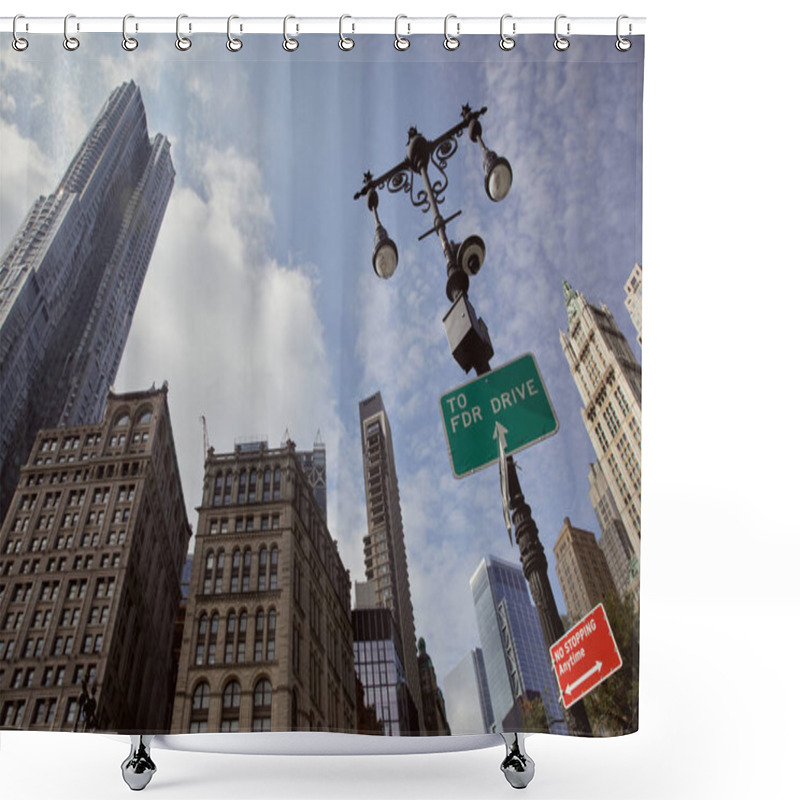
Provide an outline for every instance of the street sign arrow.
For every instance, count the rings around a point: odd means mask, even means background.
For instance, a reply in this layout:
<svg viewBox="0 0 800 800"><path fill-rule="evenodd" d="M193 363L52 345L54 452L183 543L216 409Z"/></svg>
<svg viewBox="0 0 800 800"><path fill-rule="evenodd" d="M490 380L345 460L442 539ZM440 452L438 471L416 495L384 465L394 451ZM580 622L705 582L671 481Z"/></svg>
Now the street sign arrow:
<svg viewBox="0 0 800 800"><path fill-rule="evenodd" d="M586 681L596 672L602 672L602 662L597 661L593 667L582 675L574 682L566 685L565 694L571 694L582 684Z"/></svg>

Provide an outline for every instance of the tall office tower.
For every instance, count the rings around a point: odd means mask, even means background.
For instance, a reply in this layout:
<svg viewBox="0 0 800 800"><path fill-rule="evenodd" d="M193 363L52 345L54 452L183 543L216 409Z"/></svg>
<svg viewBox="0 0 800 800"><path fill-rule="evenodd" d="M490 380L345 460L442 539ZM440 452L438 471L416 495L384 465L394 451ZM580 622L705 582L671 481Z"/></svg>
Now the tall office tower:
<svg viewBox="0 0 800 800"><path fill-rule="evenodd" d="M374 718L384 735L417 735L420 731L420 720L406 678L402 658L402 647L398 628L390 610L386 608L355 608L352 613L354 644L355 668L364 693L363 702L368 717Z"/></svg>
<svg viewBox="0 0 800 800"><path fill-rule="evenodd" d="M306 476L312 488L314 498L323 516L323 520L327 521L327 493L326 470L326 449L319 430L314 442L312 451L296 451L302 469Z"/></svg>
<svg viewBox="0 0 800 800"><path fill-rule="evenodd" d="M593 306L564 280L563 289L568 321L568 332L560 334L561 344L584 406L581 413L588 434L598 459L598 464L606 478L615 504L637 559L640 553L641 517L641 368L608 308Z"/></svg>
<svg viewBox="0 0 800 800"><path fill-rule="evenodd" d="M421 637L418 644L419 651L418 660L425 730L430 735L450 735L451 731L447 718L444 696L437 682L436 673L431 656L427 653L425 640Z"/></svg>
<svg viewBox="0 0 800 800"><path fill-rule="evenodd" d="M181 488L165 386L158 390L108 395L102 424L40 430L29 460L23 468L0 538L0 726L55 730L169 731L175 675L173 652L174 626L181 595L180 578L191 534Z"/></svg>
<svg viewBox="0 0 800 800"><path fill-rule="evenodd" d="M482 651L479 647L468 652L444 678L443 688L452 735L489 733L493 730L494 719Z"/></svg>
<svg viewBox="0 0 800 800"><path fill-rule="evenodd" d="M625 286L626 297L625 304L638 334L637 341L641 347L642 341L642 268L641 264L635 264L630 276Z"/></svg>
<svg viewBox="0 0 800 800"><path fill-rule="evenodd" d="M160 134L150 141L141 93L132 81L113 90L54 193L37 200L0 260L0 395L3 399L3 412L0 416L0 520L7 510L22 465L26 461L39 429L61 425L73 426L100 422L107 393L116 375L142 285L174 181L169 142Z"/></svg>
<svg viewBox="0 0 800 800"><path fill-rule="evenodd" d="M270 450L265 441L239 444L232 453L220 454L208 449L172 724L172 732L331 730L355 731L356 707L349 578L297 456L294 443L288 440L284 446Z"/></svg>
<svg viewBox="0 0 800 800"><path fill-rule="evenodd" d="M481 562L470 580L494 719L496 732L519 730L521 721L521 703L538 695L543 702L550 732L567 734L567 728L560 705L558 689L536 609L533 604L521 565L507 562L493 556L486 556Z"/></svg>
<svg viewBox="0 0 800 800"><path fill-rule="evenodd" d="M609 567L593 533L573 526L567 516L554 546L556 558L556 571L571 623L575 623L585 615L608 595L617 593Z"/></svg>
<svg viewBox="0 0 800 800"><path fill-rule="evenodd" d="M394 617L400 636L403 666L407 683L422 726L424 718L417 657L415 626L411 597L399 492L390 424L379 392L359 402L368 532L364 540L364 550L367 582L376 607L388 608Z"/></svg>
<svg viewBox="0 0 800 800"><path fill-rule="evenodd" d="M631 591L638 597L638 561L635 556L604 474L596 463L591 463L589 475L589 497L595 511L602 533L598 544L605 558L619 596L622 598Z"/></svg>

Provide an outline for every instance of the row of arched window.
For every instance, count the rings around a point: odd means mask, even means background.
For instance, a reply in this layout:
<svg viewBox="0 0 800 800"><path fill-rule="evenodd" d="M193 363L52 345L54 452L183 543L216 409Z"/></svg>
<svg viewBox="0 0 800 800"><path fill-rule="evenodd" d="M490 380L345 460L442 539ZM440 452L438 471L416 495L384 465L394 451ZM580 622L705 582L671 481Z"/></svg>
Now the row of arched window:
<svg viewBox="0 0 800 800"><path fill-rule="evenodd" d="M272 718L272 684L267 678L259 678L252 691L252 731L270 731ZM219 729L224 732L239 730L242 699L241 685L237 679L231 679L223 689L219 725ZM193 693L190 720L190 733L208 732L209 728L210 688L206 680L198 684Z"/></svg>
<svg viewBox="0 0 800 800"><path fill-rule="evenodd" d="M225 506L233 504L258 503L277 501L281 499L281 469L279 465L273 468L267 467L262 470L254 468L240 471L236 480L236 487L234 493L234 473L229 470L225 472L217 472L214 479L213 493L211 502L213 506Z"/></svg>
<svg viewBox="0 0 800 800"><path fill-rule="evenodd" d="M203 612L198 618L195 645L195 665L212 665L218 663L242 663L251 660L255 662L270 661L275 659L275 643L277 620L276 608L269 608L266 612L259 607L254 615L255 621L252 636L248 643L248 613L244 609L237 614L233 611L229 612L225 621L222 657L218 662L218 646L220 642L220 615L215 611L210 616Z"/></svg>
<svg viewBox="0 0 800 800"><path fill-rule="evenodd" d="M278 573L279 553L277 544L268 549L263 545L258 552L255 583L252 582L253 574L253 559L251 550L248 546L241 550L237 547L233 550L227 586L224 585L226 553L223 549L219 549L216 554L211 550L207 551L203 581L203 594L212 594L247 592L255 590L260 592L278 590Z"/></svg>

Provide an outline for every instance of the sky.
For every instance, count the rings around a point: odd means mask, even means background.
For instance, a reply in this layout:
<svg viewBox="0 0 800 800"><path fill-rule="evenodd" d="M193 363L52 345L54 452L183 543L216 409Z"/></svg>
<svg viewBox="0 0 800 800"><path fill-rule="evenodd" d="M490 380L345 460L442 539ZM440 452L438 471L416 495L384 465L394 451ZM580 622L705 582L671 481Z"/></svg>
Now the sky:
<svg viewBox="0 0 800 800"><path fill-rule="evenodd" d="M417 240L433 223L401 194L380 193L379 214L399 250L398 272L387 282L376 277L371 266L374 224L364 200L353 201L367 169L379 175L403 159L410 125L432 139L459 121L462 104L489 108L482 120L486 145L508 159L515 173L511 193L499 204L484 195L480 148L463 135L449 164L444 216L463 211L447 228L455 241L477 233L486 242L486 263L470 285L470 299L491 330L496 366L533 351L560 422L558 434L518 455L520 479L547 553L557 604L564 610L551 550L564 519L600 534L588 496L588 467L595 457L580 416L580 400L558 340L566 325L562 279L611 311L638 358L641 354L624 302L624 283L641 254L641 106L643 46L620 55L607 38L581 37L564 53L555 52L550 36L524 38L509 54L498 49L496 36L469 37L456 52L446 52L437 37L420 38L399 54L385 37L360 36L353 51L342 53L329 36L305 35L297 52L285 54L276 36L248 37L240 53L230 54L217 36L196 36L189 52L177 52L171 36L148 35L133 54L122 51L117 34L87 36L78 51L66 55L57 36L40 39L23 54L0 48L0 248L4 248L37 195L51 193L112 88L131 78L141 87L151 135L161 132L171 141L176 182L142 291L114 389L123 393L169 382L169 403L190 522L196 526L203 471L203 414L216 452L229 452L240 438L265 438L278 447L287 429L300 449L310 449L318 429L327 447L329 526L353 581L364 579L362 541L366 528L357 401L380 389L392 426L417 634L424 637L440 679L479 641L468 579L488 552L516 562L505 529L496 467L458 481L451 474L439 410L439 396L468 379L450 355L442 320L447 308L444 260L436 236Z"/></svg>

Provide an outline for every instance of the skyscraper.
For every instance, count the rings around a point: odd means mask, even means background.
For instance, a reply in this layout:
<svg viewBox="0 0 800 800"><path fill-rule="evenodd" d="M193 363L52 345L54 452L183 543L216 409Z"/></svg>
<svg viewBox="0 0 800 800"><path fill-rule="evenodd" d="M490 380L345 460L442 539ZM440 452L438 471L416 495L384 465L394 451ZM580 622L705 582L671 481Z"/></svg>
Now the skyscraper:
<svg viewBox="0 0 800 800"><path fill-rule="evenodd" d="M265 441L237 444L233 453L207 452L203 497L201 503L179 667L172 726L172 732L328 730L356 731L356 703L349 577L290 439L283 447L270 449Z"/></svg>
<svg viewBox="0 0 800 800"><path fill-rule="evenodd" d="M559 694L537 612L533 604L521 565L507 562L493 556L486 556L470 579L496 732L520 730L521 703L538 695L542 700L550 732L567 734L567 728L558 699Z"/></svg>
<svg viewBox="0 0 800 800"><path fill-rule="evenodd" d="M443 689L447 707L448 720L453 735L486 733L491 732L494 719L482 651L479 647L468 652L444 678Z"/></svg>
<svg viewBox="0 0 800 800"><path fill-rule="evenodd" d="M630 276L625 286L626 297L625 304L638 334L637 341L641 347L642 341L642 268L641 264L635 264Z"/></svg>
<svg viewBox="0 0 800 800"><path fill-rule="evenodd" d="M424 733L424 717L417 656L415 625L411 597L398 483L396 472L391 430L380 392L359 402L368 533L364 540L364 549L367 583L373 606L390 610L397 626L400 639L404 672L414 705ZM356 587L359 597L364 597L364 587Z"/></svg>
<svg viewBox="0 0 800 800"><path fill-rule="evenodd" d="M581 416L598 459L598 464L606 478L615 504L637 559L640 552L641 516L641 368L608 308L594 306L564 280L563 289L569 330L560 334L562 348L584 405Z"/></svg>
<svg viewBox="0 0 800 800"><path fill-rule="evenodd" d="M0 518L6 513L22 463L26 461L39 428L88 424L100 422L107 392L115 378L143 282L174 181L169 142L160 134L149 140L144 106L138 87L131 81L113 90L53 194L38 198L0 260L0 395L4 401L0 418Z"/></svg>
<svg viewBox="0 0 800 800"><path fill-rule="evenodd" d="M609 567L593 533L573 526L567 516L554 546L556 558L556 571L566 604L571 623L575 623L584 616L610 593L617 593Z"/></svg>
<svg viewBox="0 0 800 800"><path fill-rule="evenodd" d="M589 497L596 514L602 533L599 542L599 546L605 557L619 596L623 598L630 590L638 595L638 564L606 479L602 471L596 463L591 463L589 475Z"/></svg>
<svg viewBox="0 0 800 800"><path fill-rule="evenodd" d="M165 386L158 390L108 395L103 422L92 425L46 429L38 434L28 463L22 468L18 487L0 532L0 727L49 730L168 731L175 682L174 627L181 595L180 579L191 533L181 488ZM88 701L93 700L94 710L88 714Z"/></svg>
<svg viewBox="0 0 800 800"><path fill-rule="evenodd" d="M418 661L424 718L424 726L428 735L451 735L451 730L447 718L444 696L437 682L436 671L431 657L427 652L425 640L421 637L418 644Z"/></svg>

